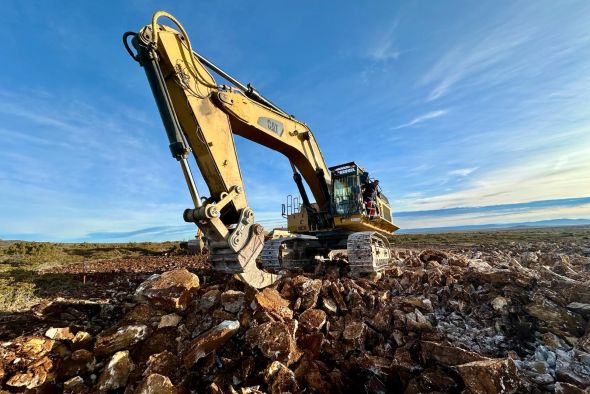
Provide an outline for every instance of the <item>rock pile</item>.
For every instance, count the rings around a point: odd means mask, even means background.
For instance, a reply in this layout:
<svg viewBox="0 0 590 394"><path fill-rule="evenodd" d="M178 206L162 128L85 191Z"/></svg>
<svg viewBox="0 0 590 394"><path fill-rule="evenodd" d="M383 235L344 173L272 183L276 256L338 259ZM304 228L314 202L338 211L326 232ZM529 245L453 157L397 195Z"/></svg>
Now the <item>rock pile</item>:
<svg viewBox="0 0 590 394"><path fill-rule="evenodd" d="M288 274L271 287L259 292L228 276L213 274L200 278L183 268L150 277L135 292L135 302L126 304L122 319L95 335L72 327L53 327L42 335L23 336L0 344L0 384L8 391L87 393L92 392L157 393L361 392L382 393L464 392L477 393L542 392L581 393L590 388L590 258L578 255L567 256L528 251L516 255L505 250L469 251L459 254L436 250L396 250L396 265L377 282L347 277L341 264L318 266L315 273Z"/></svg>

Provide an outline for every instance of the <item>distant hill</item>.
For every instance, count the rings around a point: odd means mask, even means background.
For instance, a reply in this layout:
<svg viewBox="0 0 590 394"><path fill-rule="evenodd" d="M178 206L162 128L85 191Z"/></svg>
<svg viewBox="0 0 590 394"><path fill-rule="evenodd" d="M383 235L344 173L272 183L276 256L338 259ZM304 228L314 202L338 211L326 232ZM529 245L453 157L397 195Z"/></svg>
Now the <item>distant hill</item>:
<svg viewBox="0 0 590 394"><path fill-rule="evenodd" d="M490 229L506 229L550 227L570 226L583 225L590 225L590 219L555 219L551 220L547 220L530 222L508 223L472 225L425 228L401 229L398 233L426 233L441 232L464 231L470 231Z"/></svg>

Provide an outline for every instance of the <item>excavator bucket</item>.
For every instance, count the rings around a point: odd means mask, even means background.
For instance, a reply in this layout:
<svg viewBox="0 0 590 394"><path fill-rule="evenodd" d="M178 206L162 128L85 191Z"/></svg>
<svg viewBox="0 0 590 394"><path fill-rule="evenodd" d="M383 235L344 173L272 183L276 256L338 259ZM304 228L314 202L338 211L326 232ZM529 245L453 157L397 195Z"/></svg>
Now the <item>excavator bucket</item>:
<svg viewBox="0 0 590 394"><path fill-rule="evenodd" d="M259 289L269 286L279 279L280 275L264 271L258 268L256 261L262 250L264 245L264 237L261 225L255 225L252 229L249 241L237 252L225 247L216 248L213 244L210 256L211 262L215 270L228 273L235 274L244 282L250 286Z"/></svg>

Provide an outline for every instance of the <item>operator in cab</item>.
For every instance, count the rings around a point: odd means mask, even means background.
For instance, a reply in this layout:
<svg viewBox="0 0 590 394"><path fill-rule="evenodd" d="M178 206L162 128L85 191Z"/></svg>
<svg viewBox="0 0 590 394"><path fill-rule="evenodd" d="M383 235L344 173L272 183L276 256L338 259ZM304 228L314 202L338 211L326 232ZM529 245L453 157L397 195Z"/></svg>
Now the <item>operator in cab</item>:
<svg viewBox="0 0 590 394"><path fill-rule="evenodd" d="M377 210L377 205L375 202L378 191L379 180L373 180L372 182L368 181L362 185L361 190L367 213L371 220L376 216Z"/></svg>

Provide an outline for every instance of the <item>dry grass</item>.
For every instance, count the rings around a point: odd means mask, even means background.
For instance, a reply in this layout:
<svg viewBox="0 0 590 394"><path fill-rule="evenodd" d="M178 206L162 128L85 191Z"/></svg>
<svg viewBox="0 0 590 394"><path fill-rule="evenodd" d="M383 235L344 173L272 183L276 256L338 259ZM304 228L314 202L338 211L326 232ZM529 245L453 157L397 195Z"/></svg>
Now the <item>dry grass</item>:
<svg viewBox="0 0 590 394"><path fill-rule="evenodd" d="M26 310L37 303L44 297L66 289L70 289L80 286L80 282L61 275L39 275L39 273L50 268L78 262L141 256L154 254L175 248L177 244L172 242L158 243L135 243L113 244L87 243L65 244L38 242L14 241L0 241L0 312L14 312Z"/></svg>

